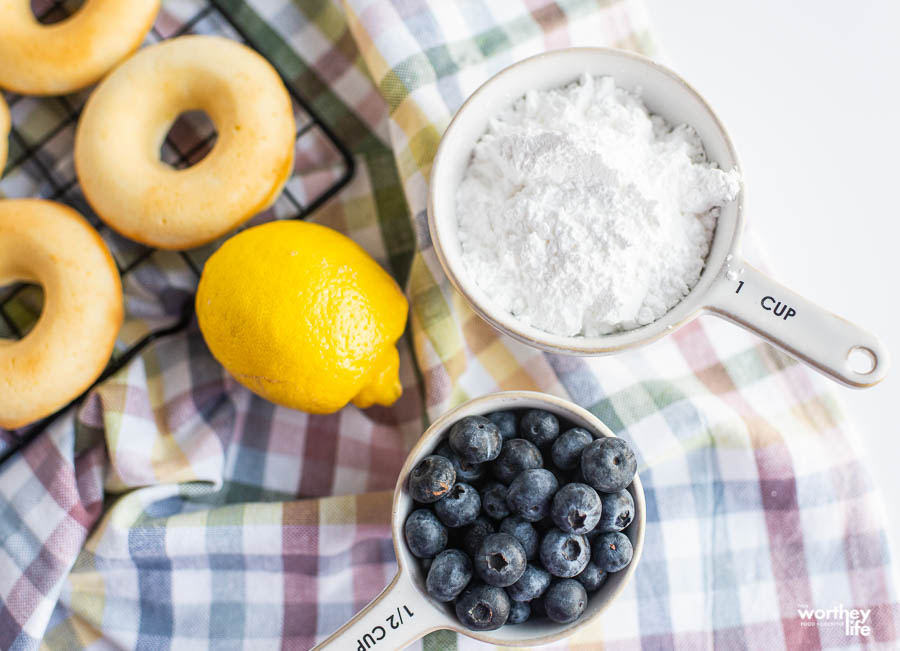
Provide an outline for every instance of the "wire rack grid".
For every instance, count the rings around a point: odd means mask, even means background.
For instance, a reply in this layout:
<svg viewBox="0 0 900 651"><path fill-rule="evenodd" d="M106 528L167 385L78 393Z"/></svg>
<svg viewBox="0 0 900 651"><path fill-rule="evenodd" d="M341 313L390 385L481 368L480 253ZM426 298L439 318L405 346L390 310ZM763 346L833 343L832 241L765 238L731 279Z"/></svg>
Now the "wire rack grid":
<svg viewBox="0 0 900 651"><path fill-rule="evenodd" d="M193 316L193 295L204 262L225 238L201 248L180 252L161 251L130 241L109 229L90 208L80 191L72 157L75 126L91 89L73 95L41 98L4 93L13 118L7 167L0 177L0 196L36 196L68 204L84 215L109 246L122 278L126 296L126 321L109 364L93 385L64 408L18 431L0 430L0 464L42 432L63 413L80 402L92 387L119 371L153 341L186 329ZM279 71L291 96L297 125L295 170L274 206L243 227L272 219L303 219L342 189L354 174L353 156L294 85ZM169 0L145 40L145 45L188 34L219 34L261 50L218 0ZM169 132L159 154L162 160L177 169L187 168L202 159L216 143L216 129L201 111L183 114ZM40 313L42 298L41 289L25 282L0 287L0 337L15 340L25 337ZM65 19L81 5L71 0L49 0L33 4L38 19L46 24Z"/></svg>

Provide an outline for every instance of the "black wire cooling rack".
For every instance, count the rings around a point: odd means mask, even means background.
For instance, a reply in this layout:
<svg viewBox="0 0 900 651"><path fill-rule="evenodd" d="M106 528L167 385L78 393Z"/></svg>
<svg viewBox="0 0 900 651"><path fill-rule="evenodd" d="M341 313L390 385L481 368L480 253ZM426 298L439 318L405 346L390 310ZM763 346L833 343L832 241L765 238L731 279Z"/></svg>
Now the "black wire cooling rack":
<svg viewBox="0 0 900 651"><path fill-rule="evenodd" d="M126 303L126 322L111 361L92 387L122 369L151 342L186 329L193 316L193 294L204 262L219 243L186 252L161 251L127 240L106 227L86 203L76 179L72 155L75 126L91 89L73 95L43 98L27 97L9 93L4 94L13 116L8 163L0 185L10 196L35 196L68 204L80 212L98 230L114 256L127 294L131 279L144 275L138 294L151 294L158 268L166 269L160 286L182 288L163 297L145 296L147 301L159 300L166 304L166 317L130 322ZM298 160L294 173L271 210L278 219L303 219L342 189L354 175L354 161L349 151L297 89L279 70L292 98L298 129L296 135L297 147L311 144L330 153L324 179L319 179L312 192L298 179L305 171ZM161 13L144 43L149 44L188 34L220 34L242 42L265 54L218 0L180 0L177 15ZM216 131L204 116L188 113L174 125L161 149L161 160L181 170L203 158L216 142ZM0 287L0 337L20 339L26 335L40 310L41 295L38 287L24 282ZM90 388L65 407L28 427L4 433L6 447L0 453L0 464L43 431L64 412L81 401ZM35 5L37 19L48 24L66 18L79 6L70 0L48 0Z"/></svg>

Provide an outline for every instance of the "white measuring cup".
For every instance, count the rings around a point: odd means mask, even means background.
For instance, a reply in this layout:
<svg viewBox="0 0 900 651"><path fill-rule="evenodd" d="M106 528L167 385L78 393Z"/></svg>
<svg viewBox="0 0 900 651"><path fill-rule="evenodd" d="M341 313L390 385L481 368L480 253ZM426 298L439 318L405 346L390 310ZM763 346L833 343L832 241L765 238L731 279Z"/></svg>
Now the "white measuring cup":
<svg viewBox="0 0 900 651"><path fill-rule="evenodd" d="M491 394L471 400L444 414L431 425L408 455L395 486L391 520L393 543L399 568L396 576L380 595L315 649L358 651L400 649L434 630L448 629L488 643L507 646L518 646L546 644L571 635L597 617L622 591L637 567L643 546L645 522L645 500L640 478L636 476L628 489L634 500L634 521L625 531L632 543L634 551L633 559L625 569L612 574L598 591L590 595L585 611L579 619L569 624L557 624L549 620L530 620L522 624L505 626L493 631L471 631L458 622L452 603L439 603L430 598L424 587L426 575L421 568L421 561L412 555L405 542L404 527L407 516L415 507L407 486L407 476L421 459L432 453L449 432L451 426L464 416L488 414L494 411L539 408L549 411L574 425L587 429L596 437L614 435L609 428L590 412L568 401L544 393L521 391L510 391Z"/></svg>
<svg viewBox="0 0 900 651"><path fill-rule="evenodd" d="M710 160L727 170L739 166L738 156L724 127L704 99L678 75L647 58L621 50L602 48L571 48L544 53L513 64L484 83L464 103L444 133L431 170L428 210L429 228L435 252L448 277L476 313L500 331L537 348L553 352L582 355L604 355L647 344L707 312L723 317L757 334L784 351L847 386L861 388L874 385L885 378L890 364L888 351L878 337L820 307L783 286L747 263L741 256L739 246L744 224L745 190L743 186L737 198L722 208L706 265L696 286L684 299L657 321L635 329L596 337L559 337L519 322L512 314L496 308L463 266L457 233L456 192L468 165L474 145L485 132L489 118L532 89L549 89L564 86L584 74L613 76L618 86L638 92L650 111L665 118L671 125L686 123L698 131Z"/></svg>

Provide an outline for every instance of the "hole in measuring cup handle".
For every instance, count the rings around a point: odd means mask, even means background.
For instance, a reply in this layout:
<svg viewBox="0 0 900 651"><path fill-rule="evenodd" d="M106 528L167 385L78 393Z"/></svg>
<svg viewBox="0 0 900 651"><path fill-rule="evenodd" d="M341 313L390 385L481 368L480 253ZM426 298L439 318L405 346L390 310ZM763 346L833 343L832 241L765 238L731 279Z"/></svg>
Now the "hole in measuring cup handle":
<svg viewBox="0 0 900 651"><path fill-rule="evenodd" d="M877 355L870 349L864 346L855 346L850 348L847 354L847 364L852 372L863 375L867 375L873 372L877 365Z"/></svg>

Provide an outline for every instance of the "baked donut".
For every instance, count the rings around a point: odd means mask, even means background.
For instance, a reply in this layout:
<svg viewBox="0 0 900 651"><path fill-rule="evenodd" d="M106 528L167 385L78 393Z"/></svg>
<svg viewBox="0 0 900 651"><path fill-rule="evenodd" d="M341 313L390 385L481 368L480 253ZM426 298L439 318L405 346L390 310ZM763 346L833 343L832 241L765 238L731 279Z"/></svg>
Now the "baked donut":
<svg viewBox="0 0 900 651"><path fill-rule="evenodd" d="M20 341L0 340L0 428L17 428L53 413L84 391L101 373L109 360L123 317L122 287L117 267L99 234L72 208L51 201L32 199L0 199L0 285L18 281L34 282L42 286L44 293L43 310L34 328Z"/></svg>
<svg viewBox="0 0 900 651"><path fill-rule="evenodd" d="M112 228L130 238L157 248L181 250L212 241L273 204L293 169L295 126L290 96L278 74L266 60L250 48L224 37L195 35L177 38L147 47L115 69L90 96L77 127L75 142L75 165L84 195L97 214ZM160 161L160 148L168 131L181 112L204 110L218 131L217 142L205 158L185 170L176 170Z"/></svg>
<svg viewBox="0 0 900 651"><path fill-rule="evenodd" d="M11 125L11 120L8 107L1 93L0 95L0 177L2 177L6 163L8 151L8 137Z"/></svg>
<svg viewBox="0 0 900 651"><path fill-rule="evenodd" d="M160 0L88 0L69 18L51 25L40 24L32 12L30 0L0 0L0 87L27 95L60 95L70 93L95 83L115 65L137 49L152 25L160 5Z"/></svg>

